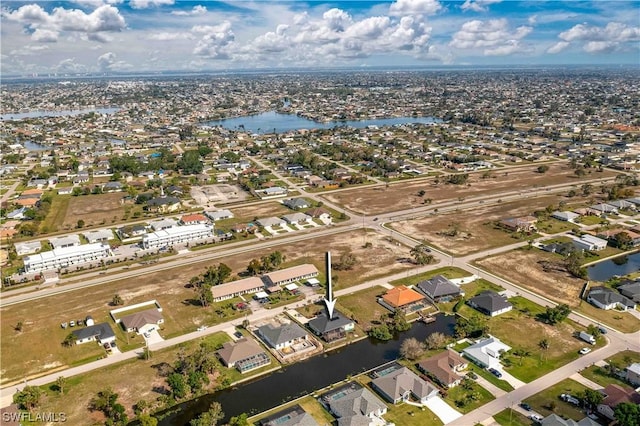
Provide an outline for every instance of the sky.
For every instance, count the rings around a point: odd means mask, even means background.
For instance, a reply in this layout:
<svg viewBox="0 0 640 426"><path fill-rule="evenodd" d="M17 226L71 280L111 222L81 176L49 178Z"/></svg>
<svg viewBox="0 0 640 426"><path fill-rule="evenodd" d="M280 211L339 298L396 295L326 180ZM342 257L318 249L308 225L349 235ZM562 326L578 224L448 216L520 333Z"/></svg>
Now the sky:
<svg viewBox="0 0 640 426"><path fill-rule="evenodd" d="M239 0L223 1L134 0L15 1L4 0L0 4L0 72L4 75L69 75L87 73L193 72L247 69L406 66L436 67L445 65L472 66L618 64L640 65L640 1L612 0L607 1L407 0L383 1L261 1Z"/></svg>

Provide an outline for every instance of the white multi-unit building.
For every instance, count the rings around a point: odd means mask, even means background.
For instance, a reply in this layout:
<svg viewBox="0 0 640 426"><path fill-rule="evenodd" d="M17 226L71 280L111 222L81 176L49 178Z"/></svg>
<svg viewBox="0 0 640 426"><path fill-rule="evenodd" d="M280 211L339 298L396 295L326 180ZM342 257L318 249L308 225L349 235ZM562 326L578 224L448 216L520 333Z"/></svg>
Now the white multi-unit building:
<svg viewBox="0 0 640 426"><path fill-rule="evenodd" d="M143 236L142 240L143 248L147 249L152 248L156 248L169 247L177 244L181 244L203 239L211 238L213 235L213 226L208 224L196 224L192 225L178 226L157 231Z"/></svg>
<svg viewBox="0 0 640 426"><path fill-rule="evenodd" d="M109 245L104 243L95 243L76 246L63 247L33 255L24 257L24 266L27 273L64 268L102 259L106 258L112 254Z"/></svg>

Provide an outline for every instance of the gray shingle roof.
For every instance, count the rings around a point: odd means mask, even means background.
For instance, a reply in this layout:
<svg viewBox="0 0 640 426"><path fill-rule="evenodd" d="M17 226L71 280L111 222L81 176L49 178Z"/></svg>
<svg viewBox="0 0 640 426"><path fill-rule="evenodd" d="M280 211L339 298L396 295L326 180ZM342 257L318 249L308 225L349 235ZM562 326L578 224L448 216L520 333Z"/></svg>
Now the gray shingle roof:
<svg viewBox="0 0 640 426"><path fill-rule="evenodd" d="M109 324L105 322L103 323L97 324L80 329L75 329L72 333L76 338L76 340L81 340L93 337L95 337L99 340L102 340L111 338L115 338L115 335Z"/></svg>
<svg viewBox="0 0 640 426"><path fill-rule="evenodd" d="M308 333L301 327L294 323L290 323L278 327L268 324L259 328L259 332L267 341L270 345L275 346L307 336Z"/></svg>
<svg viewBox="0 0 640 426"><path fill-rule="evenodd" d="M345 317L342 313L337 310L334 310L332 319L330 321L327 314L323 311L320 315L308 322L309 327L317 334L324 334L324 333L342 328L346 325L353 323L353 320Z"/></svg>
<svg viewBox="0 0 640 426"><path fill-rule="evenodd" d="M454 295L460 294L460 290L458 286L457 286L445 277L441 275L438 275L428 280L424 281L417 284L418 289L419 289L432 298L437 298L445 296Z"/></svg>

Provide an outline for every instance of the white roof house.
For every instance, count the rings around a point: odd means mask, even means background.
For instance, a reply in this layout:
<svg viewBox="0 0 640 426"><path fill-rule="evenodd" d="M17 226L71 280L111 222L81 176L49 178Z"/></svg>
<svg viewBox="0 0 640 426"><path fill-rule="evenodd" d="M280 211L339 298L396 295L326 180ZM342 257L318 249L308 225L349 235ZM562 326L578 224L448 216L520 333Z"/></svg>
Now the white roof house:
<svg viewBox="0 0 640 426"><path fill-rule="evenodd" d="M573 238L573 243L576 248L589 251L595 251L604 250L607 246L607 240L603 239L588 234L584 234L579 238Z"/></svg>
<svg viewBox="0 0 640 426"><path fill-rule="evenodd" d="M234 216L232 212L228 210L224 209L223 210L213 211L205 211L204 213L207 217L213 221L216 221L224 219L233 218Z"/></svg>
<svg viewBox="0 0 640 426"><path fill-rule="evenodd" d="M502 342L497 337L490 336L489 338L482 340L475 344L463 350L463 354L474 362L482 367L493 368L500 366L500 358L501 354L510 350L512 348Z"/></svg>
<svg viewBox="0 0 640 426"><path fill-rule="evenodd" d="M210 238L213 236L213 226L205 224L197 224L193 225L187 225L168 228L151 233L143 236L142 241L143 246L145 249L167 247L177 244L181 244L203 239Z"/></svg>
<svg viewBox="0 0 640 426"><path fill-rule="evenodd" d="M49 241L54 249L69 247L75 246L79 246L81 243L80 239L78 235L66 235L68 236L54 237L50 238Z"/></svg>
<svg viewBox="0 0 640 426"><path fill-rule="evenodd" d="M297 212L297 213L288 214L281 217L285 220L285 221L291 224L294 224L308 222L312 220L311 216L305 215L307 214Z"/></svg>
<svg viewBox="0 0 640 426"><path fill-rule="evenodd" d="M22 256L39 252L41 249L41 245L40 241L32 241L28 242L16 242L15 245L16 252L18 256Z"/></svg>
<svg viewBox="0 0 640 426"><path fill-rule="evenodd" d="M575 222L576 219L580 217L580 215L573 212L567 211L556 211L552 213L551 217L563 221L571 222Z"/></svg>
<svg viewBox="0 0 640 426"><path fill-rule="evenodd" d="M283 219L276 217L269 217L265 218L261 218L256 221L259 226L266 227L270 227L278 225L282 226L286 225L286 223Z"/></svg>
<svg viewBox="0 0 640 426"><path fill-rule="evenodd" d="M178 221L172 218L165 218L157 220L156 220L149 223L149 224L154 231L156 231L163 230L179 226L178 225Z"/></svg>
<svg viewBox="0 0 640 426"><path fill-rule="evenodd" d="M113 232L109 229L101 229L103 230L87 231L81 234L87 239L89 243L93 243L102 241L106 241L110 240L114 238Z"/></svg>

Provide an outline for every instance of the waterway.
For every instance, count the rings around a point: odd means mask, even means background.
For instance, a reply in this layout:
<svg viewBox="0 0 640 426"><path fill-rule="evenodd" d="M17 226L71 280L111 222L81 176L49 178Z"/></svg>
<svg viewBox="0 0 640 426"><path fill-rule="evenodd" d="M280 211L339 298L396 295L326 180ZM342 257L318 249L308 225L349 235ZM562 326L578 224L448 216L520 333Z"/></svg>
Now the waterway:
<svg viewBox="0 0 640 426"><path fill-rule="evenodd" d="M440 122L442 120L432 117L403 117L379 119L335 121L325 122L318 122L292 114L284 114L273 111L259 114L205 122L204 125L211 126L220 126L232 130L243 129L247 131L258 134L275 132L280 133L304 129L331 129L337 127L343 127L364 128L368 126L387 126L414 123L419 123L428 124Z"/></svg>
<svg viewBox="0 0 640 426"><path fill-rule="evenodd" d="M633 254L621 256L591 265L587 269L589 279L596 281L606 281L615 276L623 276L640 271L640 251Z"/></svg>
<svg viewBox="0 0 640 426"><path fill-rule="evenodd" d="M372 339L365 339L344 347L283 368L264 377L181 404L168 412L167 416L159 422L160 426L188 425L189 421L207 410L213 401L219 401L225 414L225 420L245 412L252 415L265 411L343 380L348 376L360 373L396 359L399 355L399 349L403 340L409 337L414 337L422 341L431 333L436 332L452 335L456 317L439 314L435 322L428 324L418 322L414 323L411 329L395 336L393 340L382 342Z"/></svg>
<svg viewBox="0 0 640 426"><path fill-rule="evenodd" d="M120 108L114 107L108 107L106 108L93 108L73 110L43 110L31 111L20 113L9 113L0 115L0 120L19 120L28 118L51 117L74 116L93 112L101 114L111 114L120 110Z"/></svg>

